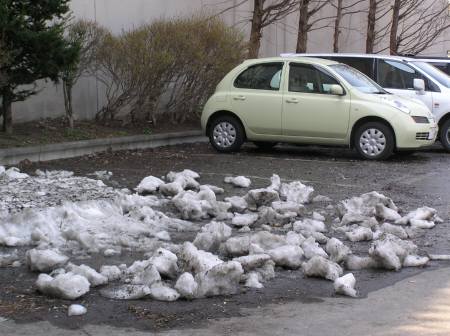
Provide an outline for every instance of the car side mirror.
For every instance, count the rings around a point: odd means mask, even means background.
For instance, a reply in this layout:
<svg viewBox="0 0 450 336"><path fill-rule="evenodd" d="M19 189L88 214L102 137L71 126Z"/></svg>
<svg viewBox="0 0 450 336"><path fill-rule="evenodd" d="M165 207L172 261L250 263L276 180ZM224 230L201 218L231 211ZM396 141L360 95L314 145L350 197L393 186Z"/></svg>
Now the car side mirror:
<svg viewBox="0 0 450 336"><path fill-rule="evenodd" d="M330 87L330 92L332 95L336 95L340 96L344 95L344 90L342 86L337 84L332 84Z"/></svg>
<svg viewBox="0 0 450 336"><path fill-rule="evenodd" d="M425 88L425 83L423 79L415 78L413 81L413 86L416 91L418 91L419 94L424 94Z"/></svg>

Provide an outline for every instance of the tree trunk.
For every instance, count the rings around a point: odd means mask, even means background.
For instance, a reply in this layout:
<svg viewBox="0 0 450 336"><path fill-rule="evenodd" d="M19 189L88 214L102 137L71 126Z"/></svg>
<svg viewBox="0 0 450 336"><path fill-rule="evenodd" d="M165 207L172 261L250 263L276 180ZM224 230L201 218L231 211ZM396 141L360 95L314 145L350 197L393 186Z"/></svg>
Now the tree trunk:
<svg viewBox="0 0 450 336"><path fill-rule="evenodd" d="M74 118L73 114L72 97L72 85L66 81L63 81L64 105L65 104L66 117L68 122L68 127L72 129L74 128Z"/></svg>
<svg viewBox="0 0 450 336"><path fill-rule="evenodd" d="M308 14L310 0L304 0L300 2L299 15L299 23L298 30L297 43L296 52L299 53L305 53L307 50L308 33L308 29L309 13Z"/></svg>
<svg viewBox="0 0 450 336"><path fill-rule="evenodd" d="M401 0L395 0L394 2L392 12L393 10L392 17L391 27L390 34L390 42L389 47L391 56L392 55L396 55L398 52L398 48L397 39L399 20L401 5Z"/></svg>
<svg viewBox="0 0 450 336"><path fill-rule="evenodd" d="M251 22L251 30L249 43L248 58L252 59L258 57L260 49L262 34L262 23L264 0L254 0L254 7L253 14Z"/></svg>
<svg viewBox="0 0 450 336"><path fill-rule="evenodd" d="M367 28L366 45L366 53L370 53L369 54L374 52L375 36L376 20L377 4L377 0L369 0L368 22Z"/></svg>
<svg viewBox="0 0 450 336"><path fill-rule="evenodd" d="M12 134L13 132L12 117L12 98L11 100L12 95L9 93L4 93L2 96L3 99L2 104L3 124L3 131L8 134Z"/></svg>
<svg viewBox="0 0 450 336"><path fill-rule="evenodd" d="M340 26L342 18L342 10L343 0L337 0L337 9L335 21L334 30L333 48L333 52L338 52L339 50L339 42L340 30Z"/></svg>

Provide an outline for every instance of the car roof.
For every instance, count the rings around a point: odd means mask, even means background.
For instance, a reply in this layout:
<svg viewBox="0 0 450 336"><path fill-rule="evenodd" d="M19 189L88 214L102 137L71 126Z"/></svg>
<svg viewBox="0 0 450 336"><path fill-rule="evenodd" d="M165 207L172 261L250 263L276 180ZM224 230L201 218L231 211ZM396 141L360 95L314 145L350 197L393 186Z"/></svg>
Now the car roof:
<svg viewBox="0 0 450 336"><path fill-rule="evenodd" d="M288 61L293 59L293 57L287 56L281 56L277 57L268 57L266 58L250 59L243 62L246 63L255 64L263 62L267 63L274 62L283 62ZM309 57L305 57L301 56L303 57L295 57L295 60L298 61L300 60L305 63L312 64L328 65L337 64L338 62L326 59L317 58Z"/></svg>
<svg viewBox="0 0 450 336"><path fill-rule="evenodd" d="M351 53L302 53L300 54L282 54L282 56L289 57L348 57L369 58L386 59L395 60L406 61L410 62L419 60L410 57L390 55L378 54Z"/></svg>

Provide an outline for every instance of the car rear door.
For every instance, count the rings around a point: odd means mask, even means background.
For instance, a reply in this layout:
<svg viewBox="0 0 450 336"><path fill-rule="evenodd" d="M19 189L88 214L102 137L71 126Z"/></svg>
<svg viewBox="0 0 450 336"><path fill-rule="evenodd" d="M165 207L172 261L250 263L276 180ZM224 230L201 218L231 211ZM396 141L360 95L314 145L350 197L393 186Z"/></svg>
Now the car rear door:
<svg viewBox="0 0 450 336"><path fill-rule="evenodd" d="M281 120L282 102L281 81L283 73L284 62L270 62L266 63L262 63L251 66L239 74L235 80L231 89L231 98L232 110L243 119L246 126L255 134L268 135L281 135Z"/></svg>

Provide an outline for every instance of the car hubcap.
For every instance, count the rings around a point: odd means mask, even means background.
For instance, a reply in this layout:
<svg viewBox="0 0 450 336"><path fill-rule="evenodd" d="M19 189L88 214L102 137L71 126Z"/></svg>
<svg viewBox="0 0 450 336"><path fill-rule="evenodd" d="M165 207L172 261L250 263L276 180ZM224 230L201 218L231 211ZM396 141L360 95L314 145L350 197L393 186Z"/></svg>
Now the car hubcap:
<svg viewBox="0 0 450 336"><path fill-rule="evenodd" d="M213 134L214 143L218 146L222 148L227 148L231 146L235 143L236 139L236 130L233 125L228 122L222 122L218 124L214 127Z"/></svg>
<svg viewBox="0 0 450 336"><path fill-rule="evenodd" d="M360 147L363 152L364 153L369 156L376 156L383 152L386 146L386 138L384 134L378 129L370 128L363 132L360 138Z"/></svg>
<svg viewBox="0 0 450 336"><path fill-rule="evenodd" d="M450 127L448 128L447 129L447 133L446 131L447 137L446 136L447 139L447 143L450 144Z"/></svg>

